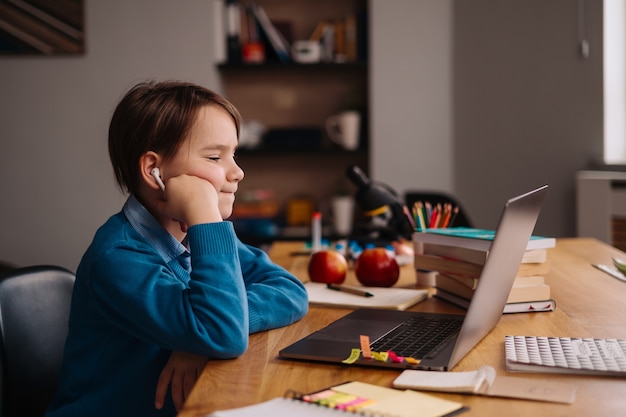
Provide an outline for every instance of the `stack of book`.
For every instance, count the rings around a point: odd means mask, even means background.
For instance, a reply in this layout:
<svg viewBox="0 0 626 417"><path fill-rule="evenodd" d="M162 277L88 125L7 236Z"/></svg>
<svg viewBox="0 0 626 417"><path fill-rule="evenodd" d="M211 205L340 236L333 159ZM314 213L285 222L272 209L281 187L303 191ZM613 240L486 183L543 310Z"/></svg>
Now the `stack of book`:
<svg viewBox="0 0 626 417"><path fill-rule="evenodd" d="M494 231L472 228L449 228L445 229L427 229L424 233L414 233L414 240L416 251L414 264L416 269L422 271L436 271L435 283L436 297L466 308L479 282L480 274L489 254L489 249L494 236ZM545 281L545 274L549 272L550 265L547 255L547 250L555 246L555 238L532 236L528 243L526 251L520 264L503 313L550 311L555 310L556 304L551 296L550 287Z"/></svg>

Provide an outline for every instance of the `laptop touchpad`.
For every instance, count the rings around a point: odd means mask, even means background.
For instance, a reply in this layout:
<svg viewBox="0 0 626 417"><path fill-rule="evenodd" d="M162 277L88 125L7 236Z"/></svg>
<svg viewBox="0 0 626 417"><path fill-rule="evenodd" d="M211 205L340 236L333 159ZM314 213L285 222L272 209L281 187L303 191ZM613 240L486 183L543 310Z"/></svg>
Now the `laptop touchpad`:
<svg viewBox="0 0 626 417"><path fill-rule="evenodd" d="M391 330L389 321L385 321L354 319L347 318L336 322L312 334L309 339L320 340L332 340L340 342L344 341L353 343L359 340L359 336L365 334L370 337L370 341L374 341Z"/></svg>

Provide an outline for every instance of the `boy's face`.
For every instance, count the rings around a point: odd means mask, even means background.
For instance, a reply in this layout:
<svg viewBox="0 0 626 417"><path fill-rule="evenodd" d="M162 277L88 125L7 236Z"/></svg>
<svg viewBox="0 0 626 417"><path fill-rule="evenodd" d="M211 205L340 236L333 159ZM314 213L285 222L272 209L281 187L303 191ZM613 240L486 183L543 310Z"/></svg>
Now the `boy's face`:
<svg viewBox="0 0 626 417"><path fill-rule="evenodd" d="M238 184L244 178L244 173L235 161L235 152L238 145L238 141L235 123L227 112L217 105L205 106L199 110L197 119L191 130L189 138L185 141L171 160L166 163L168 176L175 176L183 174L192 175L204 179L213 185L218 193L219 205L219 211L224 219L231 216Z"/></svg>

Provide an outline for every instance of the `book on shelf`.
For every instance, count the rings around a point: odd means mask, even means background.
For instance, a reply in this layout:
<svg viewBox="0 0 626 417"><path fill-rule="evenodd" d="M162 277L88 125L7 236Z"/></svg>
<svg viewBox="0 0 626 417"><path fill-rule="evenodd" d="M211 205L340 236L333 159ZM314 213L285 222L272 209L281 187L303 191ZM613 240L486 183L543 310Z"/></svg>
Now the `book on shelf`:
<svg viewBox="0 0 626 417"><path fill-rule="evenodd" d="M329 23L325 20L321 20L319 21L318 21L311 34L309 38L310 41L319 42L321 41L324 32L326 28Z"/></svg>
<svg viewBox="0 0 626 417"><path fill-rule="evenodd" d="M331 23L326 26L324 31L322 35L321 44L321 61L329 63L334 61L335 51L335 26Z"/></svg>
<svg viewBox="0 0 626 417"><path fill-rule="evenodd" d="M258 23L250 8L248 7L243 7L241 11L241 22L240 39L242 46L242 61L247 64L261 64L265 62L266 58L266 46L262 40L260 34L260 28Z"/></svg>
<svg viewBox="0 0 626 417"><path fill-rule="evenodd" d="M327 63L334 62L346 62L346 56L345 52L346 48L345 41L345 24L340 21L332 22L334 21L321 20L316 25L312 33L309 38L309 41L318 42L320 46L320 60Z"/></svg>
<svg viewBox="0 0 626 417"><path fill-rule="evenodd" d="M477 264L439 256L427 254L420 254L416 253L414 256L414 265L416 269L423 270L430 270L467 277L479 277L483 268L483 264ZM539 263L521 263L515 276L543 275L549 272L550 266L548 261Z"/></svg>
<svg viewBox="0 0 626 417"><path fill-rule="evenodd" d="M554 311L556 308L556 300L549 298L544 300L538 300L523 302L507 302L503 310L503 314L519 313L526 312L545 312ZM437 288L434 296L440 299L451 303L465 309L469 308L470 301L469 299L447 291Z"/></svg>
<svg viewBox="0 0 626 417"><path fill-rule="evenodd" d="M357 41L357 20L355 14L350 14L346 17L345 24L345 45L346 55L348 62L355 62L358 60Z"/></svg>
<svg viewBox="0 0 626 417"><path fill-rule="evenodd" d="M363 416L386 416L409 417L415 415L415 410L419 410L419 415L423 417L436 417L453 416L468 409L460 403L440 398L433 395L417 392L409 389L403 390L385 387L356 381L352 381L308 394L302 394L291 390L286 393L284 397L277 397L260 403L227 410L216 411L206 417L256 417L261 416L290 417L295 416L306 417L350 415Z"/></svg>
<svg viewBox="0 0 626 417"><path fill-rule="evenodd" d="M429 254L457 260L475 264L484 265L489 254L489 250L479 250L455 246L425 243L422 248L424 254ZM541 263L547 261L547 249L526 250L520 263Z"/></svg>
<svg viewBox="0 0 626 417"><path fill-rule="evenodd" d="M237 0L225 0L225 19L226 41L227 58L229 62L241 62L242 55L241 52L241 40L240 36L241 28L240 24L241 18L241 12L242 8L241 3Z"/></svg>
<svg viewBox="0 0 626 417"><path fill-rule="evenodd" d="M345 31L346 31L345 22L344 20L338 20L334 22L334 48L334 58L336 62L347 62L346 42Z"/></svg>
<svg viewBox="0 0 626 417"><path fill-rule="evenodd" d="M289 44L283 35L270 20L265 11L262 7L256 4L252 4L247 7L258 23L258 25L260 34L264 37L271 48L275 53L279 61L285 63L291 61L291 53Z"/></svg>
<svg viewBox="0 0 626 417"><path fill-rule="evenodd" d="M413 241L415 245L426 244L428 243L460 247L484 251L489 251L493 240L495 236L495 231L491 230L463 227L454 227L450 228L439 228L427 229L422 232L417 232L413 234ZM549 249L556 245L556 238L532 235L527 244L526 250L543 249ZM416 252L421 253L421 248L416 248Z"/></svg>

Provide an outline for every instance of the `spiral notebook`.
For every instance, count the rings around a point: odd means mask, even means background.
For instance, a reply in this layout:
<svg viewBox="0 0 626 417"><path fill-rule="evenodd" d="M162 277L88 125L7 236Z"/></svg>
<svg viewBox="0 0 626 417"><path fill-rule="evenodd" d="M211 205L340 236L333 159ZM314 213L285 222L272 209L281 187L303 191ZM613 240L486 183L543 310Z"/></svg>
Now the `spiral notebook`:
<svg viewBox="0 0 626 417"><path fill-rule="evenodd" d="M256 417L261 416L284 417L316 417L345 415L378 416L411 417L416 415L416 409L421 417L453 416L468 409L460 403L443 399L431 395L408 390L399 390L356 381L339 385L309 394L301 394L291 391L287 393L285 397L279 397L260 403L239 408L214 412L206 417Z"/></svg>

